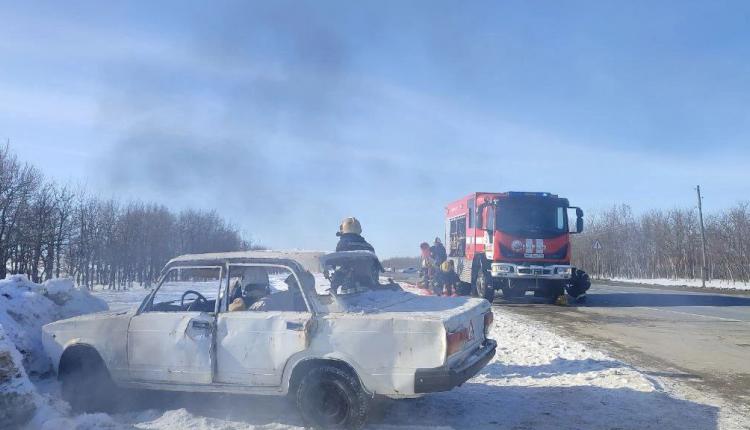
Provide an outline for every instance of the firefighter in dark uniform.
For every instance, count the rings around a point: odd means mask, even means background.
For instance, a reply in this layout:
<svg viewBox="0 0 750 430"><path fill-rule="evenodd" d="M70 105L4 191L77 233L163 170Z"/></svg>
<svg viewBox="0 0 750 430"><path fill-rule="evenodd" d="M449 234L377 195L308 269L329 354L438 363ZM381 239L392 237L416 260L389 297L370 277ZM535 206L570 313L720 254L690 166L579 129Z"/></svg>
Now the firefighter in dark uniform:
<svg viewBox="0 0 750 430"><path fill-rule="evenodd" d="M339 230L336 234L339 238L336 248L336 252L347 251L369 251L374 253L374 247L361 236L362 230L360 222L354 217L348 217L343 220L340 225ZM375 280L377 280L379 272L385 272L381 264L378 259L374 269L375 273Z"/></svg>
<svg viewBox="0 0 750 430"><path fill-rule="evenodd" d="M446 250L441 241L439 237L436 237L434 242L430 249L431 254L436 266L441 266L443 262L447 261L447 254Z"/></svg>

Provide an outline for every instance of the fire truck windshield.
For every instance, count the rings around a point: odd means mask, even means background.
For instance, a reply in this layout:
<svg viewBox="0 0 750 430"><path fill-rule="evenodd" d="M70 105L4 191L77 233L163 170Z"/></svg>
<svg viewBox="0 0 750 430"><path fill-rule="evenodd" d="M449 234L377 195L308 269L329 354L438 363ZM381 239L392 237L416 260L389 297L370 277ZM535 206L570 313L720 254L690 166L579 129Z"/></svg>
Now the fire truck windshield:
<svg viewBox="0 0 750 430"><path fill-rule="evenodd" d="M496 230L517 236L543 238L558 236L567 232L567 210L553 202L545 201L524 200L520 201L507 200L499 202L496 213Z"/></svg>

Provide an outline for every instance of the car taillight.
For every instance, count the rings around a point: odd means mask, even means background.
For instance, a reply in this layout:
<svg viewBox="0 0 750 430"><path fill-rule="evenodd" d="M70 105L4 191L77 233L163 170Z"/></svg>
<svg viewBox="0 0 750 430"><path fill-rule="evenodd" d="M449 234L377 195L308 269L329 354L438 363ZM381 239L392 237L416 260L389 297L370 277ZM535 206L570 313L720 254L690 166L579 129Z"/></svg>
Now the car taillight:
<svg viewBox="0 0 750 430"><path fill-rule="evenodd" d="M446 337L447 343L446 356L448 357L460 351L463 346L469 339L469 328L464 328L459 330L452 332L447 333Z"/></svg>
<svg viewBox="0 0 750 430"><path fill-rule="evenodd" d="M488 337L491 327L491 326L494 320L494 316L492 311L491 311L484 314L484 335L486 339Z"/></svg>

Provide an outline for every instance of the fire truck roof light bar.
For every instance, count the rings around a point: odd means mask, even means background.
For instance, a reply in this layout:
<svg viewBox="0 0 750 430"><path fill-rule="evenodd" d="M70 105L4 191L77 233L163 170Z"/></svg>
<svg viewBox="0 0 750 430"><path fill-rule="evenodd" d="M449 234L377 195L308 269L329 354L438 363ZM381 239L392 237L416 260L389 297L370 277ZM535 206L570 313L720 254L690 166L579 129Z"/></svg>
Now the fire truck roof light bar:
<svg viewBox="0 0 750 430"><path fill-rule="evenodd" d="M557 195L549 193L550 192L522 192L512 191L507 193L508 197L517 196L527 196L548 197L558 197Z"/></svg>

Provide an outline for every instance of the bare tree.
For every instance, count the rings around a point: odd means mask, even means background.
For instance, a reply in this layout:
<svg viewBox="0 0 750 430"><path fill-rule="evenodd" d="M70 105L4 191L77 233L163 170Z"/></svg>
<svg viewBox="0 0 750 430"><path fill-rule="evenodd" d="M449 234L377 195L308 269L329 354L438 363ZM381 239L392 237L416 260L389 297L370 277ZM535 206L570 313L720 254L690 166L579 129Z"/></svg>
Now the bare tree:
<svg viewBox="0 0 750 430"><path fill-rule="evenodd" d="M593 215L589 220L585 233L574 237L574 263L597 276L605 277L656 278L676 278L699 279L702 262L699 219L695 208L650 211L634 218L628 206L618 206ZM750 281L750 204L743 202L729 209L707 217L705 223L709 277L737 281ZM594 240L599 240L604 249L599 252L599 260L591 245Z"/></svg>

